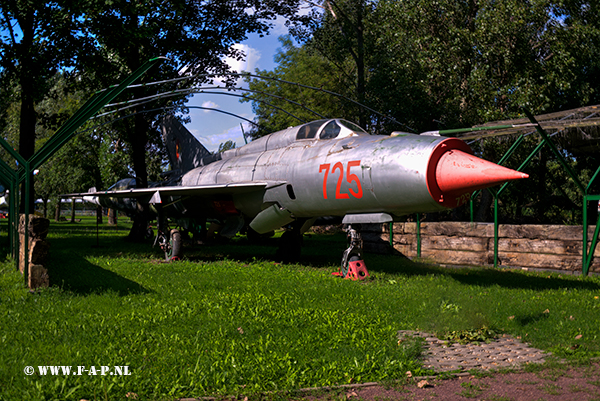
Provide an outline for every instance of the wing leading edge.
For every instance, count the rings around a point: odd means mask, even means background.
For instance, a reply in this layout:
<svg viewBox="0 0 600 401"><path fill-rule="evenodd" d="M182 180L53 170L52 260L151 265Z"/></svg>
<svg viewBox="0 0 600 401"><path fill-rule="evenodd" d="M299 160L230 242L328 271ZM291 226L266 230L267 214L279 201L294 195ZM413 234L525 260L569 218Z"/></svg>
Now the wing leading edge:
<svg viewBox="0 0 600 401"><path fill-rule="evenodd" d="M277 181L264 181L260 182L246 182L223 184L217 184L190 186L172 186L143 188L139 189L135 188L122 190L89 192L68 194L62 195L64 197L80 197L89 196L118 198L141 198L150 196L155 197L158 193L159 198L163 196L199 196L197 197L216 195L229 195L242 194L275 187L286 184L285 182Z"/></svg>

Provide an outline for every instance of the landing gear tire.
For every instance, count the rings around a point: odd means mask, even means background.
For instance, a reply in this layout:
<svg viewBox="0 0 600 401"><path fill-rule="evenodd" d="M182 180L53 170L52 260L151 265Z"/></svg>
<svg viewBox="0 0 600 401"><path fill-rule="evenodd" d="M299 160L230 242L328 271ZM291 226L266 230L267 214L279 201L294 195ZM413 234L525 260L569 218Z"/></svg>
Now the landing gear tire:
<svg viewBox="0 0 600 401"><path fill-rule="evenodd" d="M181 234L177 229L171 230L165 251L165 260L168 262L180 260L182 255L182 238Z"/></svg>

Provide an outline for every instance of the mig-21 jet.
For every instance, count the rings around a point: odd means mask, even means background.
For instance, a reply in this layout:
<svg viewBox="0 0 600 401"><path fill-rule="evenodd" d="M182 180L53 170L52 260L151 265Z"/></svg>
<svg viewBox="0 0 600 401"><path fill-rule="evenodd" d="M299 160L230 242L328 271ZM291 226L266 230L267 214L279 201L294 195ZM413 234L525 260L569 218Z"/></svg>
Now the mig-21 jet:
<svg viewBox="0 0 600 401"><path fill-rule="evenodd" d="M299 255L302 235L320 216L339 216L348 228L349 246L342 256L342 275L347 276L362 264L362 242L359 229L361 224L390 222L401 216L418 212L435 212L458 207L469 201L472 193L476 190L494 186L507 181L528 178L527 174L512 170L474 156L468 145L459 139L425 133L420 135L394 131L391 135L371 135L355 124L342 119L324 119L285 129L254 140L246 145L217 154L211 154L180 124L172 117L162 130L173 170L168 181L137 189L133 181L123 182L113 189L82 194L86 199L104 206L133 211L137 202L146 202L157 216L158 230L156 241L165 252L167 260L179 258L181 250L181 235L179 230L168 230L168 221L175 222L180 227L189 227L198 222L205 224L207 220L220 221L223 235L230 236L247 226L250 233L264 234L285 226L289 229L282 235L280 248L286 256Z"/></svg>

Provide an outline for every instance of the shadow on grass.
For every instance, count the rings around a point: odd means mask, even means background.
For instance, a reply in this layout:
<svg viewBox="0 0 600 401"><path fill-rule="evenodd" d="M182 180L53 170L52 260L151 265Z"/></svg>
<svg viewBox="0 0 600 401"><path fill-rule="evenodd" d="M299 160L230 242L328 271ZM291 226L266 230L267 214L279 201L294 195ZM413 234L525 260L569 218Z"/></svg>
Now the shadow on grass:
<svg viewBox="0 0 600 401"><path fill-rule="evenodd" d="M278 262L276 254L279 244L279 238L267 238L256 242L250 241L244 237L238 237L226 242L216 242L184 247L186 260L194 261L213 262L227 258L246 263L251 263L256 260ZM318 268L329 268L339 265L346 246L344 235L306 235L304 239L300 258L294 263Z"/></svg>
<svg viewBox="0 0 600 401"><path fill-rule="evenodd" d="M531 314L517 318L518 323L522 326L526 326L530 324L536 323L540 321L544 320L548 318L549 314L547 313L540 312L540 313Z"/></svg>
<svg viewBox="0 0 600 401"><path fill-rule="evenodd" d="M541 290L566 288L570 289L600 290L600 282L552 273L535 273L480 267L467 267L463 268L445 267L410 260L396 250L386 255L365 253L365 261L369 271L395 275L411 276L444 275L464 284L486 287L496 285L507 288ZM185 259L193 262L197 261L210 262L226 258L246 263L251 263L256 260L275 261L275 255L279 242L278 238L265 239L258 243L249 242L245 237L237 237L230 241L210 243L202 245L184 246ZM297 263L307 266L330 269L339 266L343 252L347 246L345 233L329 235L305 235L301 256ZM85 251L90 255L118 256L123 253L133 255L156 255L157 259L161 259L160 251L152 250L151 245L125 243L122 239L105 237L100 242L106 248ZM77 247L77 241L83 246L83 239L78 240L74 238L66 240L55 238L51 242L58 242L57 247L64 249ZM106 288L105 284L87 283L88 288ZM81 258L81 263L91 265L85 259ZM78 279L75 283L82 282ZM88 239L88 245L92 242ZM70 283L69 279L64 282Z"/></svg>
<svg viewBox="0 0 600 401"><path fill-rule="evenodd" d="M48 268L49 275L51 280L50 284L79 295L100 294L110 292L116 293L120 296L149 293L150 291L145 288L141 285L133 281L91 263L81 256L74 254L69 254L68 261L61 261L61 256L52 256Z"/></svg>
<svg viewBox="0 0 600 401"><path fill-rule="evenodd" d="M370 270L407 276L444 275L464 284L486 287L496 285L507 288L541 290L571 289L594 290L600 290L600 283L588 279L570 276L561 276L559 272L528 272L488 267L445 267L419 262L412 261L400 254L383 256L377 255L368 255L378 261L382 259L382 263L370 263L367 259L367 265Z"/></svg>
<svg viewBox="0 0 600 401"><path fill-rule="evenodd" d="M552 273L526 273L518 271L480 267L443 267L436 265L412 261L399 252L395 250L386 255L366 253L364 257L368 271L397 275L410 276L444 275L464 284L484 287L497 285L507 288L541 290L565 288L591 290L600 290L600 284L594 281L578 279L568 276L562 276ZM227 257L247 263L255 259L270 260L275 260L275 254L278 244L278 239L268 239L259 244L253 244L241 237L237 241L225 244L205 245L196 248L196 252L191 252L189 260L215 261ZM346 247L345 234L317 235L305 237L301 256L298 263L319 268L329 268L340 265L342 253Z"/></svg>

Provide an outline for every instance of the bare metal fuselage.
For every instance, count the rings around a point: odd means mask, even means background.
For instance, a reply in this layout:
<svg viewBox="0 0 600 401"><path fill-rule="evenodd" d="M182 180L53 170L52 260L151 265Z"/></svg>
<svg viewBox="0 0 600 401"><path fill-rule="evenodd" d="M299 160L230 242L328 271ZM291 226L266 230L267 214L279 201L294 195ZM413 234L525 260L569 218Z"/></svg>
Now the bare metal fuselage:
<svg viewBox="0 0 600 401"><path fill-rule="evenodd" d="M273 204L287 211L295 218L308 218L320 216L343 216L349 214L386 213L401 215L417 212L439 211L446 208L432 198L427 183L427 173L433 151L444 141L457 141L438 137L404 134L396 136L373 136L366 134L354 134L340 138L328 139L297 139L299 126L268 135L240 148L227 151L221 154L222 159L194 169L181 176L181 185L185 187L254 182L266 182L271 183L263 190L246 193L235 193L220 200L230 199L235 209L230 208L229 213L240 211L247 219L251 219ZM193 215L203 215L218 212L214 206L203 201L196 203L194 197L180 201L184 208L177 210Z"/></svg>
<svg viewBox="0 0 600 401"><path fill-rule="evenodd" d="M433 212L460 206L468 201L473 190L489 187L508 180L525 178L525 175L472 156L470 148L460 139L435 136L395 133L389 136L371 136L354 124L335 119L317 121L273 133L258 139L240 148L201 158L194 163L199 166L181 174L179 179L153 188L119 190L93 194L112 199L134 198L151 205L157 213L180 221L210 218L233 222L230 226L240 228L245 223L259 233L268 232L297 220L305 221L322 216L344 216L344 221L351 223L370 223L390 221L395 217L416 212ZM165 141L177 150L177 160L181 160L181 141L176 137L167 136ZM191 154L198 154L190 145Z"/></svg>
<svg viewBox="0 0 600 401"><path fill-rule="evenodd" d="M511 180L526 178L526 174L517 172L473 156L469 147L461 139L393 132L391 136L371 136L359 127L344 120L333 119L316 121L270 134L239 148L210 156L189 134L182 137L181 130L166 131L163 136L174 168L169 182L146 188L135 188L123 181L127 188L85 194L104 205L135 206L140 203L148 204L158 215L158 233L156 241L164 249L167 260L178 256L180 237L178 232L171 235L166 227L166 216L176 220L179 226L192 230L193 222L205 223L209 218L222 222L220 235L232 236L246 224L255 232L263 234L292 223L292 229L282 236L281 253L295 255L301 242L301 234L320 216L343 216L345 224L378 223L390 222L397 216L418 212L433 212L460 206L468 201L473 191ZM360 234L353 228L349 228L350 244L342 260L343 272L357 258L362 258Z"/></svg>

